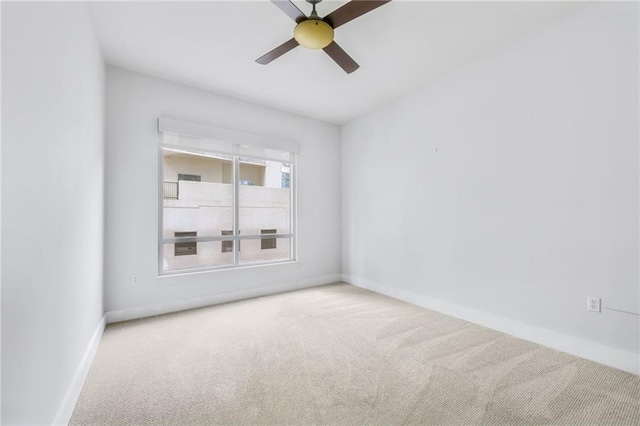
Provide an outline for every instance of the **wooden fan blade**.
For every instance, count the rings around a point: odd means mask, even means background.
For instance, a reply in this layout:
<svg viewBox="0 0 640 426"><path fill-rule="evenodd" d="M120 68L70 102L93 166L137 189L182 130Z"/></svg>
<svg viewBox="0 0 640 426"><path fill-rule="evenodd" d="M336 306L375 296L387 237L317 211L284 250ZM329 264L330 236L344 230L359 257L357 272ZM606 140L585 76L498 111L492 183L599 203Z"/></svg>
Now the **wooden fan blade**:
<svg viewBox="0 0 640 426"><path fill-rule="evenodd" d="M273 4L274 4L297 23L301 22L307 18L305 14L294 4L288 0L271 0Z"/></svg>
<svg viewBox="0 0 640 426"><path fill-rule="evenodd" d="M353 0L323 18L324 21L331 25L334 29L352 20L361 16L392 0Z"/></svg>
<svg viewBox="0 0 640 426"><path fill-rule="evenodd" d="M359 68L359 66L338 44L334 41L323 49L348 75Z"/></svg>
<svg viewBox="0 0 640 426"><path fill-rule="evenodd" d="M269 63L275 59L281 56L294 48L299 45L297 41L293 38L286 42L267 53L256 60L257 63L265 65Z"/></svg>

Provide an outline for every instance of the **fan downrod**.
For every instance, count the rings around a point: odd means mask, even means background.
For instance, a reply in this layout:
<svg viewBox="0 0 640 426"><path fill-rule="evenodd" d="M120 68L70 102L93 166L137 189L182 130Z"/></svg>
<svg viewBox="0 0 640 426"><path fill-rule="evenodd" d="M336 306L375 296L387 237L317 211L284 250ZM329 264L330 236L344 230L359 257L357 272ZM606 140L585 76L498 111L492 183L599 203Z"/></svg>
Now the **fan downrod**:
<svg viewBox="0 0 640 426"><path fill-rule="evenodd" d="M320 3L323 0L305 0L309 3L312 4L312 11L308 18L309 19L321 19L317 13L316 8L316 4Z"/></svg>

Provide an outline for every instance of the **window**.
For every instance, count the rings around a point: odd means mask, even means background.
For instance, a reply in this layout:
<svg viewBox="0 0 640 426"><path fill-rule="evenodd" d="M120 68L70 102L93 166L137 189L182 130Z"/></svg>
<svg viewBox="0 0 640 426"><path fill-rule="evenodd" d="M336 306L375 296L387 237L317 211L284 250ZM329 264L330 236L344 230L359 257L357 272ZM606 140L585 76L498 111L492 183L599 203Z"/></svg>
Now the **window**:
<svg viewBox="0 0 640 426"><path fill-rule="evenodd" d="M254 135L249 136L160 118L158 125L161 134L160 151L159 196L160 225L159 246L159 274L167 274L201 270L229 268L283 262L295 260L295 169L296 145L289 142L265 141ZM177 195L168 196L165 182L178 182ZM180 135L184 128L187 136Z"/></svg>
<svg viewBox="0 0 640 426"><path fill-rule="evenodd" d="M290 186L290 176L289 172L282 172L281 177L281 184L282 188L289 188Z"/></svg>
<svg viewBox="0 0 640 426"><path fill-rule="evenodd" d="M284 188L289 188L290 186L290 168L285 166L281 167L281 187Z"/></svg>
<svg viewBox="0 0 640 426"><path fill-rule="evenodd" d="M223 240L221 246L222 253L233 252L233 240ZM226 235L228 236L233 235L233 231L231 230L223 230L222 232L221 230L221 235ZM238 241L238 250L240 250L240 241Z"/></svg>
<svg viewBox="0 0 640 426"><path fill-rule="evenodd" d="M178 180L181 181L188 181L201 182L201 176L197 175L185 174L178 174Z"/></svg>
<svg viewBox="0 0 640 426"><path fill-rule="evenodd" d="M176 242L174 246L174 256L197 255L197 244L194 240L194 242ZM196 237L198 232L175 232L174 236L178 238L183 237Z"/></svg>
<svg viewBox="0 0 640 426"><path fill-rule="evenodd" d="M261 250L270 249L275 249L277 248L276 239L274 238L262 238L261 241ZM262 229L261 232L262 235L267 234L277 234L276 229Z"/></svg>

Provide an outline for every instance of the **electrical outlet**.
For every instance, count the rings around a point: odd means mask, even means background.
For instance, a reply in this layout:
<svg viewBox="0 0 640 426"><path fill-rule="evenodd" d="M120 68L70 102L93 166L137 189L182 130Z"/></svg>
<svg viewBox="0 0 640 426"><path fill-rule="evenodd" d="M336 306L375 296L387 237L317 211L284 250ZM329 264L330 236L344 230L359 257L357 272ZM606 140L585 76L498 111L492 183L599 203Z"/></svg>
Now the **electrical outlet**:
<svg viewBox="0 0 640 426"><path fill-rule="evenodd" d="M587 310L600 313L601 311L601 299L596 297L588 297Z"/></svg>
<svg viewBox="0 0 640 426"><path fill-rule="evenodd" d="M132 277L132 284L134 285L138 285L140 282L140 278L138 274L133 274Z"/></svg>

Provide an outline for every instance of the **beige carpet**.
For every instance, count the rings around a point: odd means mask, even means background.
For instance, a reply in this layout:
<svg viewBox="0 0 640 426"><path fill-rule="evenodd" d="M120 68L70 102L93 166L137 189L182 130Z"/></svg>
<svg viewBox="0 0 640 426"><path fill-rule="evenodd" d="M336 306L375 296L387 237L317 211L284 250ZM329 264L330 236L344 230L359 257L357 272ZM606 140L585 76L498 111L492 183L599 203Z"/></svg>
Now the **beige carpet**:
<svg viewBox="0 0 640 426"><path fill-rule="evenodd" d="M178 425L201 424L283 425L332 424L350 425L443 424L611 424L640 425L640 377L591 362L342 283L108 326L72 417L71 424L119 424Z"/></svg>

